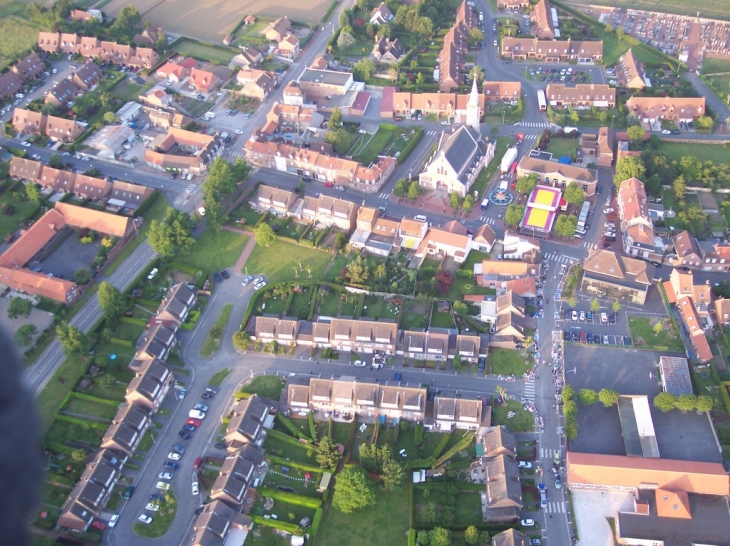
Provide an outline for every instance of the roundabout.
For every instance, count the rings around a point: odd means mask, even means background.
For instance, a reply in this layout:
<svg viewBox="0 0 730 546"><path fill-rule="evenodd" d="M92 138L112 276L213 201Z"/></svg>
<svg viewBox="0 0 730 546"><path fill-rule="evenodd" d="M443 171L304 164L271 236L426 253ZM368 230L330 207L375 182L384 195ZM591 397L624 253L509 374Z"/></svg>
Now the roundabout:
<svg viewBox="0 0 730 546"><path fill-rule="evenodd" d="M506 190L500 189L495 189L489 193L488 197L490 202L496 205L501 206L505 206L511 204L514 198L511 193Z"/></svg>

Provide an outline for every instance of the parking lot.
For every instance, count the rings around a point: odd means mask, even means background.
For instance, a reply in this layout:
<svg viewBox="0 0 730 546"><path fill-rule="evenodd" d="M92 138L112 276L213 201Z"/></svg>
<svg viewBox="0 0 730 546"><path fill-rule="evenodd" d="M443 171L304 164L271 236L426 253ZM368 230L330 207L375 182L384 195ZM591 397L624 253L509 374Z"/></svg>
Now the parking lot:
<svg viewBox="0 0 730 546"><path fill-rule="evenodd" d="M72 280L77 269L82 268L89 269L101 246L101 237L97 235L96 239L90 243L82 243L76 231L70 230L70 234L66 235L67 238L56 248L51 247L49 255L44 255L45 250L38 254L38 261L30 264L34 267L40 267L45 274ZM65 235L61 233L60 238Z"/></svg>

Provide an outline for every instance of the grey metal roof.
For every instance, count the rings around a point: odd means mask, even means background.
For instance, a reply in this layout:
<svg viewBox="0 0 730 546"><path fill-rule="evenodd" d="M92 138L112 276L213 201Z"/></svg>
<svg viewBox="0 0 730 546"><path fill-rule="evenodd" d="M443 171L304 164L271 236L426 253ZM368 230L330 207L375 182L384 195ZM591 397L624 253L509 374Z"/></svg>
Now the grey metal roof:
<svg viewBox="0 0 730 546"><path fill-rule="evenodd" d="M452 134L446 138L441 150L446 160L456 172L460 181L466 183L467 175L482 159L485 153L485 147L482 135L472 128L467 126L462 126Z"/></svg>

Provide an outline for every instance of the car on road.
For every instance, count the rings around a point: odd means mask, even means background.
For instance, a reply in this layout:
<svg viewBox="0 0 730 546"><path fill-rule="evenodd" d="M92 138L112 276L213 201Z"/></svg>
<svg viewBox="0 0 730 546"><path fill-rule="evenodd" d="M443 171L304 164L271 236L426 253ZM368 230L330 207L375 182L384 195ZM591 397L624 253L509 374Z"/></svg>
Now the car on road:
<svg viewBox="0 0 730 546"><path fill-rule="evenodd" d="M171 447L173 451L182 455L186 452L186 448L183 446L179 444L175 444Z"/></svg>
<svg viewBox="0 0 730 546"><path fill-rule="evenodd" d="M209 400L213 399L213 395L211 393L207 392L203 392L201 395L201 398L208 400Z"/></svg>
<svg viewBox="0 0 730 546"><path fill-rule="evenodd" d="M608 214L613 213L615 209L610 207L603 210L604 215L605 214Z"/></svg>
<svg viewBox="0 0 730 546"><path fill-rule="evenodd" d="M91 525L92 528L98 530L103 531L106 527L106 523L102 521L98 520L95 520Z"/></svg>
<svg viewBox="0 0 730 546"><path fill-rule="evenodd" d="M166 461L163 465L164 468L171 470L176 471L180 469L180 464L169 461Z"/></svg>
<svg viewBox="0 0 730 546"><path fill-rule="evenodd" d="M661 132L661 134L667 135L671 134L671 131L667 129L662 129Z"/></svg>
<svg viewBox="0 0 730 546"><path fill-rule="evenodd" d="M185 430L180 430L178 433L178 434L183 440L188 441L193 437Z"/></svg>
<svg viewBox="0 0 730 546"><path fill-rule="evenodd" d="M156 488L160 490L165 491L169 490L171 487L171 485L170 484L165 482L160 481L156 483Z"/></svg>
<svg viewBox="0 0 730 546"><path fill-rule="evenodd" d="M555 474L555 488L557 489L561 489L562 487L562 480L560 474L558 473L559 474Z"/></svg>
<svg viewBox="0 0 730 546"><path fill-rule="evenodd" d="M524 527L533 527L535 524L535 520L533 519L522 519L520 522L520 524Z"/></svg>
<svg viewBox="0 0 730 546"><path fill-rule="evenodd" d="M242 281L242 286L247 286L253 279L253 277L249 275L249 276L244 277L244 278Z"/></svg>
<svg viewBox="0 0 730 546"><path fill-rule="evenodd" d="M182 430L189 432L194 432L196 429L196 427L192 425L185 423L187 424L183 425Z"/></svg>
<svg viewBox="0 0 730 546"><path fill-rule="evenodd" d="M168 481L173 479L173 474L170 472L160 472L158 476L158 479L163 480L168 480Z"/></svg>
<svg viewBox="0 0 730 546"><path fill-rule="evenodd" d="M207 405L200 403L196 403L194 406L194 410L197 410L201 412L206 412L210 409L209 408Z"/></svg>
<svg viewBox="0 0 730 546"><path fill-rule="evenodd" d="M21 146L26 147L30 147L31 145L31 143L27 141L22 141L21 144Z"/></svg>
<svg viewBox="0 0 730 546"><path fill-rule="evenodd" d="M230 275L227 270L221 270L220 272L221 276L225 279L229 279L230 277Z"/></svg>
<svg viewBox="0 0 730 546"><path fill-rule="evenodd" d="M238 135L243 135L243 130L239 129L237 129L233 132Z"/></svg>
<svg viewBox="0 0 730 546"><path fill-rule="evenodd" d="M130 485L125 490L123 494L123 498L126 500L130 499L134 492L135 488L134 486Z"/></svg>
<svg viewBox="0 0 730 546"><path fill-rule="evenodd" d="M199 486L198 482L193 482L192 485L192 495L196 496L197 495L199 494Z"/></svg>
<svg viewBox="0 0 730 546"><path fill-rule="evenodd" d="M168 459L175 461L180 460L182 454L174 452L170 452L169 454L168 452Z"/></svg>
<svg viewBox="0 0 730 546"><path fill-rule="evenodd" d="M530 469L532 468L532 463L528 461L519 461L519 468Z"/></svg>
<svg viewBox="0 0 730 546"><path fill-rule="evenodd" d="M214 274L214 279L217 284L218 284L222 283L224 279L223 278L220 273L216 272Z"/></svg>
<svg viewBox="0 0 730 546"><path fill-rule="evenodd" d="M214 395L218 394L219 390L219 388L217 387L208 385L208 386L205 387L205 391Z"/></svg>
<svg viewBox="0 0 730 546"><path fill-rule="evenodd" d="M40 155L38 154L34 154L31 156L33 160L40 161L42 159Z"/></svg>
<svg viewBox="0 0 730 546"><path fill-rule="evenodd" d="M199 419L201 420L205 418L205 412L195 409L189 411L189 418Z"/></svg>
<svg viewBox="0 0 730 546"><path fill-rule="evenodd" d="M192 425L190 426L196 427L200 426L202 424L200 420L193 418L188 418L186 422L187 425Z"/></svg>
<svg viewBox="0 0 730 546"><path fill-rule="evenodd" d="M161 505L154 503L151 502L146 504L145 509L148 510L155 512L159 511Z"/></svg>
<svg viewBox="0 0 730 546"><path fill-rule="evenodd" d="M352 364L355 366L360 367L364 367L368 364L363 360L357 360Z"/></svg>
<svg viewBox="0 0 730 546"><path fill-rule="evenodd" d="M400 382L402 378L401 372L396 372L394 378L394 380Z"/></svg>
<svg viewBox="0 0 730 546"><path fill-rule="evenodd" d="M145 524L150 524L152 521L152 517L149 516L145 514L141 514L138 518L139 521Z"/></svg>
<svg viewBox="0 0 730 546"><path fill-rule="evenodd" d="M545 491L541 489L540 494L540 505L543 509L547 507L547 495Z"/></svg>

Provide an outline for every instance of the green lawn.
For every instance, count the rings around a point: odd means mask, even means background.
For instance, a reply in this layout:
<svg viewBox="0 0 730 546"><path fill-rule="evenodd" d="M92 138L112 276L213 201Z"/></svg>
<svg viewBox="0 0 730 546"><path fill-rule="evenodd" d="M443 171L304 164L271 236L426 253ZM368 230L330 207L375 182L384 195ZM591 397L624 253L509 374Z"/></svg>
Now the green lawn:
<svg viewBox="0 0 730 546"><path fill-rule="evenodd" d="M513 374L516 376L520 376L527 371L528 367L525 363L525 355L516 350L502 349L495 349L490 352L487 361L487 367L491 367L491 374L504 375Z"/></svg>
<svg viewBox="0 0 730 546"><path fill-rule="evenodd" d="M102 418L110 420L116 415L117 409L117 405L106 404L80 398L72 397L67 404L63 407L63 411L69 414L77 414Z"/></svg>
<svg viewBox="0 0 730 546"><path fill-rule="evenodd" d="M653 329L657 321L644 317L629 317L628 321L630 333L634 346L647 349L684 352L685 348L681 338L673 330L667 331L667 328L671 328L671 323L667 321L663 322L665 327L659 334Z"/></svg>
<svg viewBox="0 0 730 546"><path fill-rule="evenodd" d="M231 372L231 368L226 368L213 375L210 379L207 384L218 388Z"/></svg>
<svg viewBox="0 0 730 546"><path fill-rule="evenodd" d="M261 396L275 400L279 399L280 394L284 387L284 384L279 376L273 375L263 375L255 378L241 389L241 392L251 394L257 394Z"/></svg>
<svg viewBox="0 0 730 546"><path fill-rule="evenodd" d="M68 394L76 384L81 374L81 369L85 359L81 358L69 358L64 361L36 399L36 406L41 416L44 427L48 427Z"/></svg>
<svg viewBox="0 0 730 546"><path fill-rule="evenodd" d="M179 54L192 57L198 60L207 61L213 64L224 65L228 65L232 57L238 54L238 50L229 47L198 42L194 42L186 40L177 46L176 50Z"/></svg>
<svg viewBox="0 0 730 546"><path fill-rule="evenodd" d="M309 277L306 271L307 266L312 268L311 274L313 279L321 279L332 257L330 254L310 248L282 241L278 241L267 248L257 244L245 265L250 274L265 274L271 283L275 283L295 280L294 269L300 261L305 273L299 275L300 279Z"/></svg>
<svg viewBox="0 0 730 546"><path fill-rule="evenodd" d="M373 137L365 147L353 156L353 160L357 161L365 165L369 165L371 162L376 161L378 156L392 139L397 129L395 126L387 126L381 125Z"/></svg>
<svg viewBox="0 0 730 546"><path fill-rule="evenodd" d="M387 492L378 486L376 493L376 503L369 507L359 510L354 514L343 514L330 506L325 512L317 535L316 546L372 546L376 545L403 546L407 544L407 531L409 527L409 502L407 490L404 486L392 492Z"/></svg>
<svg viewBox="0 0 730 546"><path fill-rule="evenodd" d="M54 419L46 434L46 439L50 441L62 443L73 440L87 443L92 446L97 446L103 434L103 430L84 426L58 419Z"/></svg>
<svg viewBox="0 0 730 546"><path fill-rule="evenodd" d="M261 214L253 210L247 202L244 202L236 208L230 215L230 220L236 223L248 225L252 227L261 218Z"/></svg>
<svg viewBox="0 0 730 546"><path fill-rule="evenodd" d="M309 312L311 299L313 297L314 293L310 287L301 292L295 293L291 307L289 311L289 316L294 316L301 320L305 320L307 317Z"/></svg>
<svg viewBox="0 0 730 546"><path fill-rule="evenodd" d="M534 417L532 413L524 409L520 401L510 400L507 404L502 406L498 405L493 408L492 421L492 425L503 425L507 426L514 432L524 432L533 431L534 427ZM514 417L508 418L507 416L511 412L515 413ZM509 395L509 389L507 386L507 391Z"/></svg>
<svg viewBox="0 0 730 546"><path fill-rule="evenodd" d="M438 304L434 302L433 306L431 318L431 327L438 328L454 328L453 319L450 311L442 312L444 313L438 312Z"/></svg>
<svg viewBox="0 0 730 546"><path fill-rule="evenodd" d="M386 300L380 297L374 296L367 296L364 301L363 308L361 316L373 318L377 320L382 319L396 319L398 315L396 311L397 306L390 302L386 302Z"/></svg>
<svg viewBox="0 0 730 546"><path fill-rule="evenodd" d="M703 162L708 160L712 161L716 164L724 163L730 165L730 149L724 145L681 143L677 143L665 141L661 141L657 151L662 154L667 155L670 159L678 161L685 156L692 156Z"/></svg>
<svg viewBox="0 0 730 546"><path fill-rule="evenodd" d="M428 317L421 314L413 313L403 313L400 326L402 330L407 330L415 328L426 328L428 325Z"/></svg>
<svg viewBox="0 0 730 546"><path fill-rule="evenodd" d="M15 209L14 213L11 215L0 214L0 239L2 239L7 235L17 230L23 222L24 222L39 208L32 202L19 199L8 194L3 194L0 198L0 204L7 203ZM20 189L22 192L23 188L21 185ZM2 26L0 20L0 28Z"/></svg>
<svg viewBox="0 0 730 546"><path fill-rule="evenodd" d="M306 464L317 465L316 460L316 449L306 449L305 444L301 444L301 448L269 435L264 442L263 447L268 454L275 454L281 457L285 457L289 460L295 461Z"/></svg>
<svg viewBox="0 0 730 546"><path fill-rule="evenodd" d="M602 32L598 32L598 39L603 39L604 49L604 53L603 62L604 66L610 66L616 64L621 56L630 48L639 62L643 62L649 64L663 64L667 62L658 52L655 54L637 46L632 47L626 40L620 40L615 32L611 33L607 35ZM666 11L663 7L659 11Z"/></svg>
<svg viewBox="0 0 730 546"><path fill-rule="evenodd" d="M191 267L210 272L222 270L234 266L241 254L248 240L248 236L238 233L223 230L217 233L211 230L206 230L196 242L192 249L180 262Z"/></svg>
<svg viewBox="0 0 730 546"><path fill-rule="evenodd" d="M562 138L552 137L548 146L547 151L553 154L553 159L559 159L564 156L567 156L572 158L575 152L579 147L578 140L573 138Z"/></svg>
<svg viewBox="0 0 730 546"><path fill-rule="evenodd" d="M205 358L210 358L216 353L221 344L226 327L233 309L233 304L229 303L225 305L216 321L210 330L200 350L200 354Z"/></svg>
<svg viewBox="0 0 730 546"><path fill-rule="evenodd" d="M235 38L239 40L266 40L262 33L263 33L269 23L273 21L273 19L267 18L257 18L256 22L251 25L244 25L236 32Z"/></svg>
<svg viewBox="0 0 730 546"><path fill-rule="evenodd" d="M151 524L144 524L136 521L133 525L134 532L139 536L153 539L162 537L168 532L175 518L177 511L177 504L172 487L167 493L159 511L151 514L152 520Z"/></svg>

